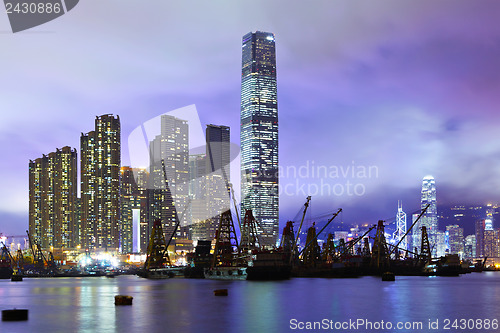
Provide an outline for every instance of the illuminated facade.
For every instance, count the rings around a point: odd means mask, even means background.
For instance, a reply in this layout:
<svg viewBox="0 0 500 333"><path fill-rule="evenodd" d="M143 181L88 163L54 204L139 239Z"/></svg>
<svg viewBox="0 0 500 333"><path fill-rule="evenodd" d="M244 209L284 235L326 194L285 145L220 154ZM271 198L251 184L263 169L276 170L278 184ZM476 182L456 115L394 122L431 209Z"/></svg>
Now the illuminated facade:
<svg viewBox="0 0 500 333"><path fill-rule="evenodd" d="M120 204L120 165L121 161L120 148L120 117L107 114L95 118L95 130L81 136L81 205L82 209L81 216L81 239L83 248L96 249L119 250Z"/></svg>
<svg viewBox="0 0 500 333"><path fill-rule="evenodd" d="M251 209L256 220L263 227L262 241L265 246L273 246L277 243L279 228L278 164L278 118L276 64L275 45L274 34L258 31L246 34L243 38L242 52L241 113L240 111L241 123L240 139L241 145L241 218L245 214L246 210Z"/></svg>
<svg viewBox="0 0 500 333"><path fill-rule="evenodd" d="M465 237L464 248L464 258L469 259L475 258L476 256L476 236L474 235L469 235Z"/></svg>
<svg viewBox="0 0 500 333"><path fill-rule="evenodd" d="M486 230L485 228L484 233L483 243L484 247L484 256L490 258L492 258L499 257L498 230Z"/></svg>
<svg viewBox="0 0 500 333"><path fill-rule="evenodd" d="M413 247L420 251L421 244L421 230L422 226L426 226L433 257L437 255L438 250L444 243L444 237L440 237L438 241L438 220L437 215L436 192L435 179L431 176L423 177L421 193L421 209L424 209L429 203L430 205L426 212L415 225L412 230L413 234Z"/></svg>
<svg viewBox="0 0 500 333"><path fill-rule="evenodd" d="M167 241L173 233L178 217L181 222L181 227L186 227L189 214L187 210L189 197L189 134L187 121L168 115L161 115L161 134L157 136L154 140L150 142L150 174L147 195L147 203L149 230L156 219L162 220L162 228ZM179 229L175 237L183 237Z"/></svg>
<svg viewBox="0 0 500 333"><path fill-rule="evenodd" d="M77 205L77 151L66 146L33 161L29 161L29 230L34 240L44 248L55 247L62 247L71 248L76 246L78 242L78 223L76 211Z"/></svg>
<svg viewBox="0 0 500 333"><path fill-rule="evenodd" d="M450 254L459 254L461 258L462 257L464 256L464 232L463 228L462 228L457 225L450 225L445 228L446 229L449 235L449 250Z"/></svg>

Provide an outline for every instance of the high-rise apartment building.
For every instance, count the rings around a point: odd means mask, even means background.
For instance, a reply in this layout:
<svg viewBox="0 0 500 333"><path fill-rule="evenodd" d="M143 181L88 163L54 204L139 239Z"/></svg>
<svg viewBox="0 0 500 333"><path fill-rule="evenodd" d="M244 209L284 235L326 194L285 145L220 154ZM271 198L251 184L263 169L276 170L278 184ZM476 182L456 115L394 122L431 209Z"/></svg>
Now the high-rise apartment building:
<svg viewBox="0 0 500 333"><path fill-rule="evenodd" d="M278 152L278 118L275 38L273 33L256 31L247 34L243 37L242 50L242 64L241 107L240 113L241 123L240 135L241 153L241 218L247 210L252 210L254 216L263 229L262 239L263 245L272 246L276 244L279 234Z"/></svg>
<svg viewBox="0 0 500 333"><path fill-rule="evenodd" d="M97 249L118 250L119 246L120 204L120 167L121 161L120 142L120 117L108 114L96 117L95 122L95 130L81 136L81 205L82 209L81 224L82 246L89 249Z"/></svg>
<svg viewBox="0 0 500 333"><path fill-rule="evenodd" d="M34 240L44 248L52 247L63 248L61 247L72 248L78 244L78 223L76 211L77 201L77 151L66 146L33 161L29 161L29 231Z"/></svg>

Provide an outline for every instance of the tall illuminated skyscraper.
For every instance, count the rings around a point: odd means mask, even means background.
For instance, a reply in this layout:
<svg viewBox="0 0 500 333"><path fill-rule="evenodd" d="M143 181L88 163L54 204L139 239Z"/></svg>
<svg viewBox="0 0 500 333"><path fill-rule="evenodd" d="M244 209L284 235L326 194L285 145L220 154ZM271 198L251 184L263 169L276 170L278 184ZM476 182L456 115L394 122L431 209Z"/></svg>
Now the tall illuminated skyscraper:
<svg viewBox="0 0 500 333"><path fill-rule="evenodd" d="M421 230L422 226L426 226L433 257L437 255L438 245L438 239L437 235L438 227L437 209L436 198L436 190L435 181L432 176L423 177L421 193L421 209L424 209L429 203L430 205L426 212L413 228L413 244L420 252L421 242Z"/></svg>
<svg viewBox="0 0 500 333"><path fill-rule="evenodd" d="M81 220L82 247L90 249L99 248L101 249L117 250L119 246L120 200L120 166L121 162L120 147L120 118L107 114L95 118L95 130L81 136L81 205L82 209Z"/></svg>
<svg viewBox="0 0 500 333"><path fill-rule="evenodd" d="M162 227L167 241L174 231L178 218L181 223L181 227L186 226L189 213L187 210L189 197L189 138L188 121L169 115L161 115L161 134L156 136L149 146L150 152L150 173L147 198L147 204L149 224L149 231L155 220L159 218L162 222ZM178 229L177 236L180 236Z"/></svg>
<svg viewBox="0 0 500 333"><path fill-rule="evenodd" d="M256 220L263 227L262 241L263 245L272 246L276 244L279 234L279 206L278 183L278 119L275 39L273 33L256 31L247 34L243 37L242 50L242 73L241 96L241 130L240 134L241 154L241 215L243 219L246 209L251 209Z"/></svg>
<svg viewBox="0 0 500 333"><path fill-rule="evenodd" d="M78 226L76 214L77 186L77 151L66 146L33 161L29 161L29 231L34 240L44 248L52 246L59 248L64 247L69 248L76 247L78 240Z"/></svg>

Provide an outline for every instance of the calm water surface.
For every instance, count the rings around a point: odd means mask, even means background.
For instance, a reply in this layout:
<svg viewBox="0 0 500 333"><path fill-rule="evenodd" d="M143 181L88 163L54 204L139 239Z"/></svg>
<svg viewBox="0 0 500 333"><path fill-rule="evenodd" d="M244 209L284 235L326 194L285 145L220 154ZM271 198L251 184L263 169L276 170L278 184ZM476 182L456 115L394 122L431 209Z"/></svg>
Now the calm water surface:
<svg viewBox="0 0 500 333"><path fill-rule="evenodd" d="M292 279L288 281L272 282L194 280L178 278L159 281L148 280L133 276L83 278L24 279L21 283L0 279L0 309L24 308L29 309L29 320L25 322L0 322L0 332L201 332L244 332L337 331L333 330L292 330L291 320L296 319L297 323L327 320L333 323L361 319L373 322L423 322L423 329L393 330L359 328L342 331L347 332L429 332L428 321L439 320L439 329L431 332L500 332L500 329L457 329L443 330L444 319L500 319L500 272L486 272L465 275L460 277L397 277L396 282L384 282L374 276L355 279ZM114 306L114 296L120 294L134 296L132 306ZM228 297L214 297L213 289L227 288L230 292Z"/></svg>

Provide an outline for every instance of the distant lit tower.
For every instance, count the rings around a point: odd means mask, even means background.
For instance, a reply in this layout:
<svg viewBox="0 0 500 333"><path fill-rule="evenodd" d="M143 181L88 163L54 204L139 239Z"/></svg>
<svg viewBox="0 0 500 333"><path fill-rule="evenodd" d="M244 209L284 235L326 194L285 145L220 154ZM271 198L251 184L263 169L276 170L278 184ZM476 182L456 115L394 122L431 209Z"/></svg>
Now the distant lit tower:
<svg viewBox="0 0 500 333"><path fill-rule="evenodd" d="M242 218L247 210L251 209L257 222L263 228L262 241L264 246L275 246L277 241L279 230L278 162L278 119L275 38L273 33L256 31L247 34L243 37L242 50L241 116L241 129L240 133L241 151L241 195L242 201L241 214Z"/></svg>
<svg viewBox="0 0 500 333"><path fill-rule="evenodd" d="M407 231L406 220L406 214L402 209L402 205L403 204L398 201L398 210L396 216L396 230L393 236L396 242L396 243L400 241L402 239L398 247L405 251L408 250L408 244L407 237L403 238L405 235Z"/></svg>
<svg viewBox="0 0 500 333"><path fill-rule="evenodd" d="M464 234L463 236L464 231L463 228L459 227L459 225L450 225L445 227L449 235L449 248L450 254L459 254L461 258L464 256Z"/></svg>
<svg viewBox="0 0 500 333"><path fill-rule="evenodd" d="M485 230L494 230L493 227L493 217L494 209L492 206L492 204L487 204L486 213L485 226Z"/></svg>
<svg viewBox="0 0 500 333"><path fill-rule="evenodd" d="M483 219L481 220L477 220L475 224L475 241L476 239L475 248L475 256L478 257L483 257L485 252L484 240L485 232L485 220Z"/></svg>
<svg viewBox="0 0 500 333"><path fill-rule="evenodd" d="M437 215L436 192L435 179L431 176L423 177L421 193L421 207L422 211L428 205L430 205L425 213L415 225L412 230L413 236L412 238L414 247L420 252L421 236L421 230L424 225L427 229L428 236L433 256L436 256L438 247L437 240L438 242L437 231L438 222Z"/></svg>

